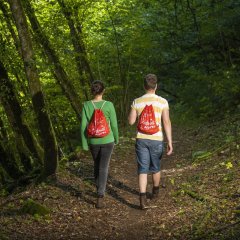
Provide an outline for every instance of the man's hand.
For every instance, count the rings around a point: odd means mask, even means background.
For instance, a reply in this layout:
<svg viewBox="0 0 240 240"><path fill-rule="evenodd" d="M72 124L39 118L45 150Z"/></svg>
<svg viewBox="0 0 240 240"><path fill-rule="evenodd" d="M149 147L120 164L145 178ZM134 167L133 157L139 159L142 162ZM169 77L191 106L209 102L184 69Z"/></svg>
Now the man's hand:
<svg viewBox="0 0 240 240"><path fill-rule="evenodd" d="M167 146L167 154L168 156L172 154L173 152L173 150L172 143L168 143Z"/></svg>

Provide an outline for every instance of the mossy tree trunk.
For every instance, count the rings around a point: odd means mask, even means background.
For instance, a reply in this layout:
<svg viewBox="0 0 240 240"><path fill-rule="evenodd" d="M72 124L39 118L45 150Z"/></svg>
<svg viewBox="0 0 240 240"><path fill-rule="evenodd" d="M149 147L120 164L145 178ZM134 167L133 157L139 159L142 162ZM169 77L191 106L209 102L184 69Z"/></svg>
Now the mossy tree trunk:
<svg viewBox="0 0 240 240"><path fill-rule="evenodd" d="M2 183L2 185L6 184L6 175L5 177L6 174L4 170L0 164L0 188Z"/></svg>
<svg viewBox="0 0 240 240"><path fill-rule="evenodd" d="M32 43L25 14L20 0L9 0L10 7L14 18L20 41L21 48L24 65L26 74L28 81L29 88L32 99L33 107L37 117L39 127L44 149L44 163L43 176L46 177L55 174L57 167L58 159L57 144L54 131L47 111L39 77L37 70Z"/></svg>
<svg viewBox="0 0 240 240"><path fill-rule="evenodd" d="M8 28L14 41L15 46L18 51L18 52L21 57L21 50L19 41L16 33L15 32L15 31L12 25L12 20L13 20L11 15L9 14L8 9L5 2L2 0L0 0L0 8L4 16L4 18L6 22Z"/></svg>
<svg viewBox="0 0 240 240"><path fill-rule="evenodd" d="M82 86L84 87L86 86L85 81L88 80L87 84L89 85L94 79L93 73L88 60L86 51L84 43L81 35L80 28L77 30L74 23L73 19L73 15L69 7L65 4L64 0L57 0L68 23L70 31L72 43L75 51L75 59L80 79ZM88 100L88 96L86 91L85 90L85 96Z"/></svg>
<svg viewBox="0 0 240 240"><path fill-rule="evenodd" d="M35 15L34 9L31 5L29 0L25 0L24 3L27 15L30 21L32 28L34 32L34 35L38 43L42 46L45 53L48 58L49 62L54 65L54 75L63 92L70 102L72 106L72 107L76 114L78 119L81 120L81 110L82 106L80 102L80 98L77 93L69 77L62 66L60 62L60 60L56 52L50 42L48 38L41 27Z"/></svg>
<svg viewBox="0 0 240 240"><path fill-rule="evenodd" d="M26 159L30 151L34 159L36 159L38 163L42 163L42 150L38 143L36 139L32 134L30 129L26 122L24 121L21 107L15 94L14 87L9 78L6 70L2 62L0 60L0 76L1 92L0 99L2 103L6 113L9 121L16 136L16 140L20 139L19 140L18 148L20 148L20 154L26 155ZM28 149L28 151L25 150L24 143ZM26 163L29 167L30 167L30 163ZM24 140L23 144L22 138Z"/></svg>
<svg viewBox="0 0 240 240"><path fill-rule="evenodd" d="M0 163L2 167L11 178L16 179L20 178L23 174L19 169L19 166L18 166L14 157L11 153L10 151L6 151L3 146L1 141L0 144Z"/></svg>
<svg viewBox="0 0 240 240"><path fill-rule="evenodd" d="M22 56L19 39L13 26L14 26L13 18L11 14L10 13L9 9L5 2L2 0L0 0L0 8L2 12L8 29L11 34L12 35L5 35L5 37L9 39L8 40L10 43L12 40L13 39L14 44L18 53L20 57ZM21 90L24 94L26 97L27 95L27 90L24 73L23 71L19 71L22 67L21 63L17 61L14 63L17 64L18 67L12 68L11 70L20 86ZM1 44L5 44L3 43L1 41Z"/></svg>
<svg viewBox="0 0 240 240"><path fill-rule="evenodd" d="M0 118L0 140L7 141L8 139L8 137L7 132L5 128L4 123L1 117Z"/></svg>
<svg viewBox="0 0 240 240"><path fill-rule="evenodd" d="M52 111L54 118L53 116L53 121L56 127L55 130L59 140L61 141L62 145L62 146L66 146L69 152L73 152L74 150L74 149L70 140L71 138L68 136L67 131L67 126L60 116L60 115L57 110L58 109L52 108L51 109L51 113Z"/></svg>
<svg viewBox="0 0 240 240"><path fill-rule="evenodd" d="M26 171L32 170L31 160L30 155L38 161L35 162L40 163L42 160L38 151L36 147L37 143L33 143L37 141L32 135L28 125L24 123L22 111L21 107L19 103L15 94L14 88L9 78L6 70L2 62L0 60L0 79L1 91L0 100L3 106L14 133L17 146L22 163Z"/></svg>

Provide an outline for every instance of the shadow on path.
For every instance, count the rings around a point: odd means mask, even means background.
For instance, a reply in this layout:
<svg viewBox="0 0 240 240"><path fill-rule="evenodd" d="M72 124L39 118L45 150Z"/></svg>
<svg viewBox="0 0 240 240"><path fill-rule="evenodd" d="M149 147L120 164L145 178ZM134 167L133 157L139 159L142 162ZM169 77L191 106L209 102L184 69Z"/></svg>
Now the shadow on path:
<svg viewBox="0 0 240 240"><path fill-rule="evenodd" d="M69 184L67 184L57 181L56 183L52 184L53 186L57 187L65 192L69 192L71 195L81 199L82 200L87 203L93 205L91 204L95 204L94 203L91 199L87 198L85 192L80 191L80 190L74 187ZM94 196L94 193L89 191L87 195Z"/></svg>
<svg viewBox="0 0 240 240"><path fill-rule="evenodd" d="M109 175L108 180L109 183L115 187L122 190L126 191L135 195L139 195L138 191L126 185L122 182L113 178L111 175Z"/></svg>
<svg viewBox="0 0 240 240"><path fill-rule="evenodd" d="M107 188L106 192L114 198L123 204L124 204L131 208L138 209L139 209L139 206L131 203L121 196L115 188L128 192L134 195L138 195L140 193L134 189L126 185L122 182L118 180L117 180L110 175L108 177ZM93 166L89 164L85 164L78 169L74 169L70 168L69 171L76 176L80 178L84 181L86 181L91 185L95 187L95 184L93 176ZM75 196L78 196L88 203L94 204L93 203L93 202L85 197L87 195L93 197L97 197L96 193L90 190L83 193L69 185L59 184L59 183L55 186L57 186L63 190L71 193Z"/></svg>

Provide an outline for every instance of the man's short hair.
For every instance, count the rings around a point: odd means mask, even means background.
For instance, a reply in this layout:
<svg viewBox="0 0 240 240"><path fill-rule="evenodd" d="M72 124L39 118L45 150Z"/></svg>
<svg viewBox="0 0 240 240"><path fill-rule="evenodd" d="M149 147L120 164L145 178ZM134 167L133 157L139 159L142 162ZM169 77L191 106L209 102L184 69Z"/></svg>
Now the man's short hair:
<svg viewBox="0 0 240 240"><path fill-rule="evenodd" d="M144 88L147 90L152 90L150 89L154 90L156 88L157 82L157 76L154 74L147 74L144 79Z"/></svg>

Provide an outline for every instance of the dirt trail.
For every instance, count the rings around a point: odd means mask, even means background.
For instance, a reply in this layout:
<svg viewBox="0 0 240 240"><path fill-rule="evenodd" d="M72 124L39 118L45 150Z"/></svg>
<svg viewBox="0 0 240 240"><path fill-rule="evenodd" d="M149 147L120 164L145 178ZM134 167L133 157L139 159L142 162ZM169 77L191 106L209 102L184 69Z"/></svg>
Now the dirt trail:
<svg viewBox="0 0 240 240"><path fill-rule="evenodd" d="M170 157L164 156L162 164L163 170L163 179L166 184L166 188L160 188L160 198L152 204L155 208L144 211L139 209L139 201L137 177L134 144L136 140L130 139L123 139L115 149L111 160L107 192L105 200L106 204L106 209L98 210L94 208L88 209L88 212L83 217L85 223L88 227L84 233L87 238L96 239L159 239L159 237L171 238L168 232L161 231L176 215L178 210L171 196L171 184L169 178L175 176L180 172L187 171L189 167L176 169L176 164L184 161L182 152L186 152L185 146L179 146L178 136L183 136L179 132L175 137L174 148L175 146L174 154ZM85 191L85 200L92 202L97 201L93 193L90 197L88 187ZM82 177L88 180L87 171L91 176L91 170L82 169ZM148 193L151 194L152 182L151 177L149 175ZM89 165L88 169L91 169L91 160L89 160ZM95 189L90 187L93 191Z"/></svg>
<svg viewBox="0 0 240 240"><path fill-rule="evenodd" d="M95 208L96 196L93 180L93 166L90 154L81 155L79 160L70 163L67 167L68 171L64 170L60 170L57 183L43 184L36 186L30 186L28 189L10 196L6 199L0 199L0 204L2 208L0 216L0 224L2 228L0 231L0 239L40 239L44 240L77 239L136 239L140 240L147 239L191 239L191 232L195 228L194 224L198 219L195 213L200 208L204 210L199 216L205 218L205 206L195 200L185 196L180 197L179 199L174 197L173 193L176 192L178 186L188 178L199 172L189 161L189 157L191 154L191 143L194 137L190 135L186 132L174 131L174 154L170 157L164 156L162 164L163 170L163 178L166 184L166 188L160 188L160 196L158 200L154 202L155 208L149 209L144 211L139 209L139 202L137 178L134 145L134 140L122 138L119 145L115 148L110 165L110 169L106 195L105 199L106 207L100 210ZM51 209L51 213L49 217L43 217L18 214L22 204L27 198L31 198L40 203L45 205ZM151 179L149 176L148 192L151 193ZM202 227L206 226L201 223Z"/></svg>

